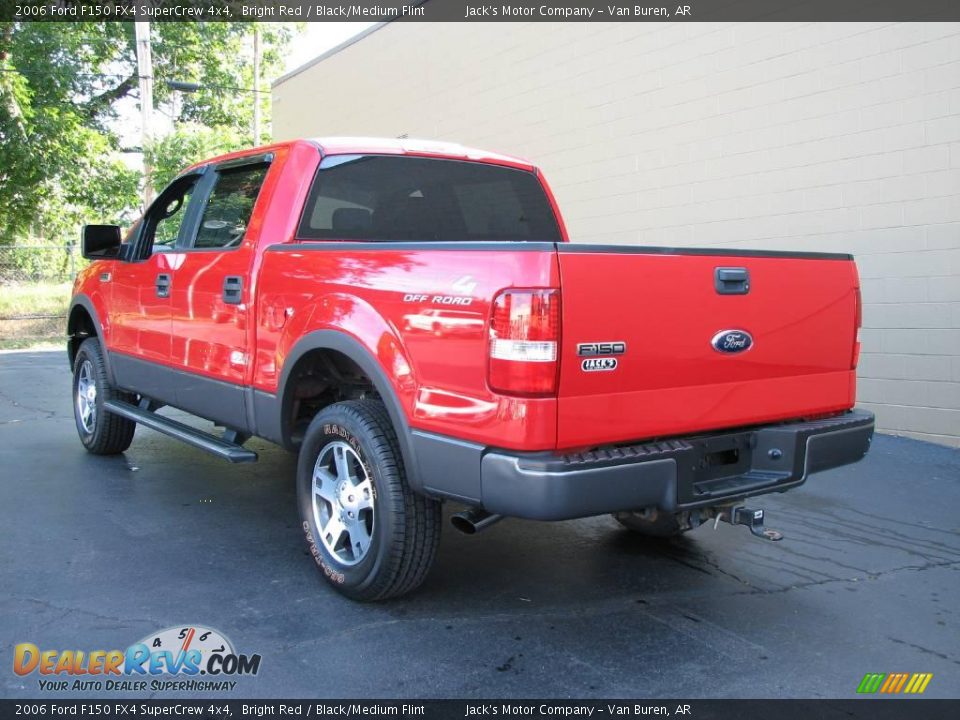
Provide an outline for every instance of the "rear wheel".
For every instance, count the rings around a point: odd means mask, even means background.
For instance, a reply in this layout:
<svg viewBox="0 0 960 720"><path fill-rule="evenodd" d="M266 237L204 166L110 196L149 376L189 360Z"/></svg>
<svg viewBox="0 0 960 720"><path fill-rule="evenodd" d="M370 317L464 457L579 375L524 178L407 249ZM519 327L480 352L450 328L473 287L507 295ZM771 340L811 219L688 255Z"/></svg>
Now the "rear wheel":
<svg viewBox="0 0 960 720"><path fill-rule="evenodd" d="M131 445L137 423L105 411L102 406L106 400L119 399L131 402L132 395L117 390L110 385L99 340L95 338L87 338L78 349L74 364L73 393L75 422L81 441L88 451L94 454L109 455L123 452Z"/></svg>
<svg viewBox="0 0 960 720"><path fill-rule="evenodd" d="M663 538L677 536L692 529L689 519L685 515L678 513L666 513L655 510L613 512L612 517L625 528L633 532L650 537L659 537Z"/></svg>
<svg viewBox="0 0 960 720"><path fill-rule="evenodd" d="M411 592L423 582L433 561L440 534L441 503L413 493L407 482L396 435L384 406L375 400L337 402L321 411L306 430L298 463L298 502L308 549L326 578L337 591L353 599L365 601L382 600Z"/></svg>

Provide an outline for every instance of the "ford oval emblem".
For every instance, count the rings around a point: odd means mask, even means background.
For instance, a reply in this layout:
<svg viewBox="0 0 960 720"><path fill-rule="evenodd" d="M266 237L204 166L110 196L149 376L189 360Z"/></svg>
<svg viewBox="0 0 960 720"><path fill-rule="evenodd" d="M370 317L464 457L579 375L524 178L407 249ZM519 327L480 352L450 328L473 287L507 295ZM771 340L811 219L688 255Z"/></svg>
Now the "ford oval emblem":
<svg viewBox="0 0 960 720"><path fill-rule="evenodd" d="M740 353L746 351L752 347L753 343L753 339L750 333L743 330L731 329L718 332L712 339L711 344L714 349L720 353L731 354Z"/></svg>

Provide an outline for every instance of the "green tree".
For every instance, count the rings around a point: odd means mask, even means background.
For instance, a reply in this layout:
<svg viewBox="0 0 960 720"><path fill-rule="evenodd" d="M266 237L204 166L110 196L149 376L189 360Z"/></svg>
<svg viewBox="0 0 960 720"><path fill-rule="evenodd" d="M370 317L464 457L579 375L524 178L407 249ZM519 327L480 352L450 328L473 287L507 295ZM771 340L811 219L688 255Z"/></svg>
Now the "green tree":
<svg viewBox="0 0 960 720"><path fill-rule="evenodd" d="M139 173L122 160L118 109L124 102L134 107L139 95L133 24L128 22L52 23L0 22L0 243L23 237L32 228L51 240L72 235L82 221L118 219L136 212ZM154 104L172 114L178 126L169 142L162 138L145 150L159 163L154 180L161 185L161 165L169 175L172 164L186 165L211 148L229 149L250 143L253 108L252 27L249 23L165 23L151 25L154 72ZM279 74L294 26L261 24L263 78ZM199 83L198 92L173 94L167 79ZM260 93L264 121L269 122L268 93ZM181 148L186 153L178 164L176 154Z"/></svg>
<svg viewBox="0 0 960 720"><path fill-rule="evenodd" d="M184 169L194 163L207 158L249 146L249 130L243 133L232 127L224 125L208 127L192 121L177 126L174 131L152 142L145 150L144 158L147 165L152 168L151 181L154 188L161 190Z"/></svg>

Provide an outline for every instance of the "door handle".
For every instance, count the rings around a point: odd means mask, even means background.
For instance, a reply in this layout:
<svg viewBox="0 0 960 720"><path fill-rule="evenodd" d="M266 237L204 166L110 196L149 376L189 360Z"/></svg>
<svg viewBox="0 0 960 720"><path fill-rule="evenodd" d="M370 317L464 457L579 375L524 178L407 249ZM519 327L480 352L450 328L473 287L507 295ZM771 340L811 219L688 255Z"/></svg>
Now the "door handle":
<svg viewBox="0 0 960 720"><path fill-rule="evenodd" d="M159 298L169 298L170 294L171 278L170 274L162 273L164 274L157 274L155 287L156 291L156 296Z"/></svg>
<svg viewBox="0 0 960 720"><path fill-rule="evenodd" d="M223 286L223 301L228 304L239 305L242 301L243 279L239 276L225 276Z"/></svg>
<svg viewBox="0 0 960 720"><path fill-rule="evenodd" d="M747 294L749 291L749 273L746 267L716 267L714 276L716 293L723 295L734 295Z"/></svg>

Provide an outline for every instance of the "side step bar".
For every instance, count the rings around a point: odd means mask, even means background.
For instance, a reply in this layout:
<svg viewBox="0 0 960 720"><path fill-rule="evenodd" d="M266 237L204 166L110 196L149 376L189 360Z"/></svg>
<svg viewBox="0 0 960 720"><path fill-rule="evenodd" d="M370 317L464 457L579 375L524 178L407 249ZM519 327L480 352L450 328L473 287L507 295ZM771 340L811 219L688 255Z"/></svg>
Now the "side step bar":
<svg viewBox="0 0 960 720"><path fill-rule="evenodd" d="M233 463L255 462L258 458L256 452L184 424L151 411L121 401L109 400L104 402L104 410L123 417L184 442Z"/></svg>

